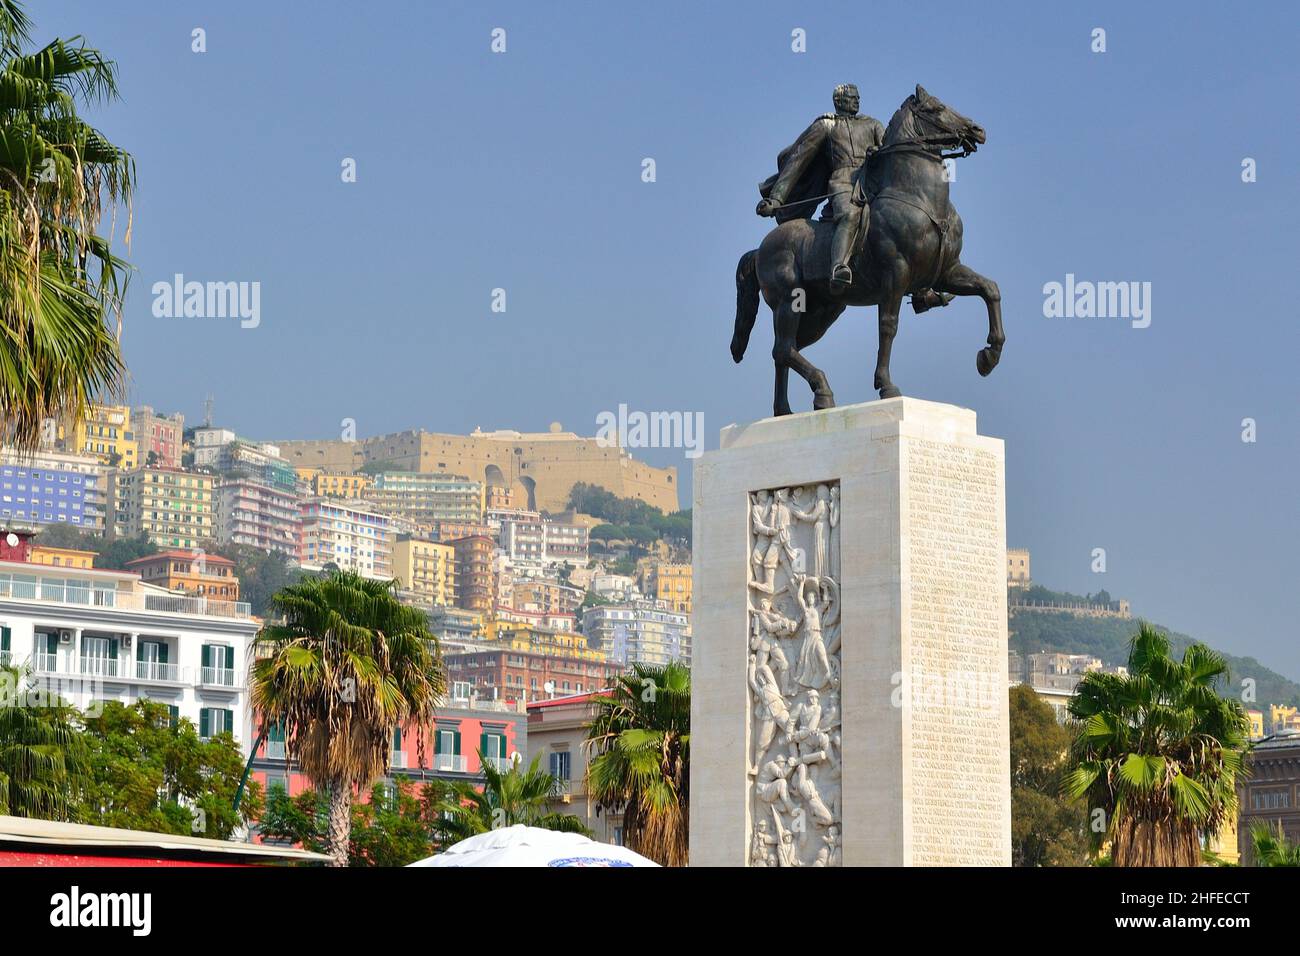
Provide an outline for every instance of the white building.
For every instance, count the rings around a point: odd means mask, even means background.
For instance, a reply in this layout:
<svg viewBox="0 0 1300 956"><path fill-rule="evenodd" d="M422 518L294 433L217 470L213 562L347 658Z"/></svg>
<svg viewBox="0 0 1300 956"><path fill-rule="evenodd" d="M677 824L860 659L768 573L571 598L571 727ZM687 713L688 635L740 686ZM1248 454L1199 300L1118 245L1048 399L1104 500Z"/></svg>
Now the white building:
<svg viewBox="0 0 1300 956"><path fill-rule="evenodd" d="M351 570L365 577L388 579L393 578L393 545L395 536L392 520L389 516L359 506L354 500L313 498L303 502L300 508L302 520L299 562L305 569L318 570L332 564L343 570Z"/></svg>
<svg viewBox="0 0 1300 956"><path fill-rule="evenodd" d="M608 659L625 666L632 663L663 664L677 660L689 666L691 659L691 629L689 615L671 610L666 602L654 600L635 600L626 603L588 607L583 614L583 633L590 644L604 651Z"/></svg>
<svg viewBox="0 0 1300 956"><path fill-rule="evenodd" d="M268 551L278 551L298 562L302 524L301 497L292 491L277 487L269 482L237 477L222 480L216 492L216 520L218 540L224 543L246 544Z"/></svg>
<svg viewBox="0 0 1300 956"><path fill-rule="evenodd" d="M246 753L253 736L248 709L247 664L250 645L259 627L247 604L180 595L143 582L137 575L121 571L72 569L0 560L0 663L28 668L44 692L57 694L82 710L93 709L97 702L116 700L126 705L145 698L167 705L174 716L189 718L204 737L229 730Z"/></svg>

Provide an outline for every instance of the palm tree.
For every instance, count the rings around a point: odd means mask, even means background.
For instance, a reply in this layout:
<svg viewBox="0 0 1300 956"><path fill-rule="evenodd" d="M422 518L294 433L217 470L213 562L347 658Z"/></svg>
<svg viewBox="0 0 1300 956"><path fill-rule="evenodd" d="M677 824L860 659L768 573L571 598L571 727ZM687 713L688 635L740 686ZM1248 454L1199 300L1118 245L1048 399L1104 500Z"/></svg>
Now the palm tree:
<svg viewBox="0 0 1300 956"><path fill-rule="evenodd" d="M589 835L589 831L578 817L551 811L550 801L561 794L561 781L539 767L540 755L534 758L526 771L515 764L503 772L484 759L481 750L479 756L485 779L481 789L468 781L452 781L432 808L437 817L437 827L446 843L454 843L474 835L517 824L551 830Z"/></svg>
<svg viewBox="0 0 1300 956"><path fill-rule="evenodd" d="M12 668L0 668L0 814L55 820L69 820L76 796L85 790L91 775L89 752L75 719L76 711L59 700L5 699L18 690L25 675ZM33 689L22 694L37 692Z"/></svg>
<svg viewBox="0 0 1300 956"><path fill-rule="evenodd" d="M130 202L135 180L134 160L76 114L79 103L97 104L117 98L116 67L77 37L53 41L35 53L23 54L20 47L29 40L30 23L17 0L0 0L0 438L32 448L40 441L44 420L79 417L89 402L122 386L125 369L119 348L122 303L129 266L111 252L111 239L97 233L104 212L127 205L126 242L130 239ZM110 311L117 315L116 336L105 324Z"/></svg>
<svg viewBox="0 0 1300 956"><path fill-rule="evenodd" d="M1293 844L1288 841L1280 823L1276 823L1276 828L1264 822L1256 822L1251 827L1250 834L1252 842L1254 864L1261 867L1300 867L1300 843Z"/></svg>
<svg viewBox="0 0 1300 956"><path fill-rule="evenodd" d="M329 792L328 851L337 867L347 865L353 793L387 773L396 730L413 727L422 756L425 731L445 686L440 652L422 611L399 603L393 593L395 582L371 581L351 572L336 572L326 577L306 579L282 589L271 599L272 609L282 615L283 623L266 625L258 635L250 682L250 698L264 725L284 727L287 751L319 791Z"/></svg>
<svg viewBox="0 0 1300 956"><path fill-rule="evenodd" d="M623 814L624 841L629 848L665 866L684 866L688 861L690 704L690 673L687 667L675 661L666 665L633 664L631 672L620 676L611 692L593 697L596 713L585 743L589 757L586 786L592 799L607 812Z"/></svg>
<svg viewBox="0 0 1300 956"><path fill-rule="evenodd" d="M1168 637L1143 621L1131 643L1127 674L1086 673L1069 704L1070 713L1082 723L1071 750L1072 769L1066 780L1066 791L1074 798L1086 797L1090 815L1104 813L1105 835L1113 842L1112 859L1114 866L1195 866L1200 864L1202 839L1210 838L1237 813L1236 781L1243 772L1243 757L1248 745L1248 721L1239 702L1219 696L1218 685L1228 677L1224 658L1200 643L1188 647L1179 662L1171 657Z"/></svg>

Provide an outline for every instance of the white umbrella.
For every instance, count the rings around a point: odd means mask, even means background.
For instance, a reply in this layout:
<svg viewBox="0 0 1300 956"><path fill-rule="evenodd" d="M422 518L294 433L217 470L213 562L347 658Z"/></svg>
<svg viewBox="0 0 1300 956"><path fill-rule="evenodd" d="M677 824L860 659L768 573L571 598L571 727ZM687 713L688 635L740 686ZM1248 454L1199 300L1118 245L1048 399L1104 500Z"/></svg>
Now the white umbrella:
<svg viewBox="0 0 1300 956"><path fill-rule="evenodd" d="M660 865L622 846L600 843L580 834L555 831L518 825L501 828L462 840L443 852L408 865L414 867L656 867Z"/></svg>

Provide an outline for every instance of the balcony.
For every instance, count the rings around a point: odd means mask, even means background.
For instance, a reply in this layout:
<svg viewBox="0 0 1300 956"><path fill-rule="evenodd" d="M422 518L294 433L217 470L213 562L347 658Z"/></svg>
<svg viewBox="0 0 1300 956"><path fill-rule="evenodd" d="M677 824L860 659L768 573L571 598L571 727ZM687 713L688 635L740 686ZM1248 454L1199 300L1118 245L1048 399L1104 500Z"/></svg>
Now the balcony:
<svg viewBox="0 0 1300 956"><path fill-rule="evenodd" d="M432 770L438 771L462 773L466 772L466 756L455 754L434 754Z"/></svg>
<svg viewBox="0 0 1300 956"><path fill-rule="evenodd" d="M403 751L395 750L390 752L390 767L393 769L405 769L407 766L407 756Z"/></svg>
<svg viewBox="0 0 1300 956"><path fill-rule="evenodd" d="M268 740L265 745L265 749L264 754L266 759L275 760L284 760L286 757L286 745L284 741Z"/></svg>
<svg viewBox="0 0 1300 956"><path fill-rule="evenodd" d="M514 765L514 761L507 757L486 757L485 762L499 772L504 773L509 772Z"/></svg>
<svg viewBox="0 0 1300 956"><path fill-rule="evenodd" d="M152 661L137 661L135 665L135 676L137 680L148 682L173 683L179 683L183 681L181 668L174 664L168 664Z"/></svg>
<svg viewBox="0 0 1300 956"><path fill-rule="evenodd" d="M251 605L246 602L219 601L195 596L120 590L96 582L93 587L85 580L57 578L48 579L32 575L18 575L3 573L0 577L0 598L50 604L208 616L247 618L251 617Z"/></svg>
<svg viewBox="0 0 1300 956"><path fill-rule="evenodd" d="M209 687L220 687L233 689L236 685L234 669L222 667L201 667L199 685Z"/></svg>

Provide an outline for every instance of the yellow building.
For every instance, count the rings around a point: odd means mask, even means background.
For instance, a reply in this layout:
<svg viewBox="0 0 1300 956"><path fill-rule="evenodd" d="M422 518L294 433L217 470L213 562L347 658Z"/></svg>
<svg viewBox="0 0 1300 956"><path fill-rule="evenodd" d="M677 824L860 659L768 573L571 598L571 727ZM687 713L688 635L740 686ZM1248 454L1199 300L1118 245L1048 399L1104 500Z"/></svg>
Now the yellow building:
<svg viewBox="0 0 1300 956"><path fill-rule="evenodd" d="M72 453L92 456L107 464L127 470L135 469L139 463L139 444L132 429L130 406L104 405L96 403L88 407L84 416L72 424L71 428L61 427L59 436L65 450Z"/></svg>
<svg viewBox="0 0 1300 956"><path fill-rule="evenodd" d="M579 634L517 622L493 620L485 625L485 641L513 651L592 661L605 661L605 652L587 647L586 638Z"/></svg>
<svg viewBox="0 0 1300 956"><path fill-rule="evenodd" d="M306 467L297 467L295 471L299 479L308 486L313 496L319 497L353 499L361 497L364 491L373 485L373 478L366 475L328 472L318 468Z"/></svg>
<svg viewBox="0 0 1300 956"><path fill-rule="evenodd" d="M1254 710L1247 710L1246 714L1249 720L1249 735L1251 739L1258 739L1265 736L1264 727L1264 716L1262 711Z"/></svg>
<svg viewBox="0 0 1300 956"><path fill-rule="evenodd" d="M423 602L437 607L455 603L456 568L455 563L455 549L450 545L400 534L393 546L393 575L403 590L412 592Z"/></svg>
<svg viewBox="0 0 1300 956"><path fill-rule="evenodd" d="M79 569L93 569L96 552L34 544L32 548L30 557L31 563L49 566Z"/></svg>
<svg viewBox="0 0 1300 956"><path fill-rule="evenodd" d="M1270 705L1270 721L1271 733L1275 734L1284 729L1293 729L1300 730L1300 708L1284 705Z"/></svg>
<svg viewBox="0 0 1300 956"><path fill-rule="evenodd" d="M1006 550L1007 558L1007 583L1009 587L1029 587L1032 583L1030 559L1030 552L1026 549L1010 549Z"/></svg>
<svg viewBox="0 0 1300 956"><path fill-rule="evenodd" d="M673 611L690 614L692 609L692 566L688 564L678 564L660 563L654 571L654 596L659 600L665 601Z"/></svg>

